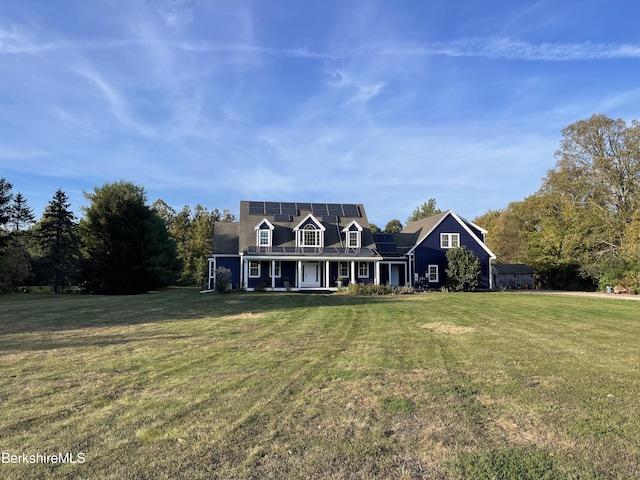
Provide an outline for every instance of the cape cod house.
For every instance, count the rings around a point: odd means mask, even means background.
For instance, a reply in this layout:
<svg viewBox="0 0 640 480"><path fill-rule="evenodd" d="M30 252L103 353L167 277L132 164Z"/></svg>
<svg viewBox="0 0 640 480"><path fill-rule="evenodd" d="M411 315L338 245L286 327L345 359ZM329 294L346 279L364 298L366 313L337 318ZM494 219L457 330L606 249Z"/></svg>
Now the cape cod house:
<svg viewBox="0 0 640 480"><path fill-rule="evenodd" d="M232 288L279 290L336 290L339 279L345 282L388 284L395 286L409 285L418 289L440 288L446 281L446 253L448 249L464 245L477 255L481 264L480 289L492 289L491 260L496 257L484 244L486 230L460 217L451 210L410 223L398 234L372 233L363 204L344 204L241 201L239 222L218 222L215 227L213 251L209 259L209 290L214 288L216 267L230 268L232 275Z"/></svg>

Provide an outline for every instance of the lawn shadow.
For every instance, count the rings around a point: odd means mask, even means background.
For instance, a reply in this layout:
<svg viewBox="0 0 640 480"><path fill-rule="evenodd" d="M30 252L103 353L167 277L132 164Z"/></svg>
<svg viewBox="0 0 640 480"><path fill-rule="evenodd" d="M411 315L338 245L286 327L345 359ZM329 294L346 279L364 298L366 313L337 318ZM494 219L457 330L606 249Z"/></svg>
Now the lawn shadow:
<svg viewBox="0 0 640 480"><path fill-rule="evenodd" d="M62 295L0 295L0 342L3 336L39 332L56 332L89 328L124 326L232 316L238 317L270 314L277 311L329 307L354 306L397 301L398 296L353 296L336 294L264 293L241 293L221 294L213 293L201 294L195 289L168 289L164 291L132 296Z"/></svg>

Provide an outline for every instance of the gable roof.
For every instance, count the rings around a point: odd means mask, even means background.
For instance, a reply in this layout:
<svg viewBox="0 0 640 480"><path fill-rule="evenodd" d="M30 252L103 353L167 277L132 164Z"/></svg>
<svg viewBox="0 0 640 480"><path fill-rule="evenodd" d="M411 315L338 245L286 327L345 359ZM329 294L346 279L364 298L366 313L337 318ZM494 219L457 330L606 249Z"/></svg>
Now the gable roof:
<svg viewBox="0 0 640 480"><path fill-rule="evenodd" d="M414 234L413 245L407 253L412 253L418 245L422 243L443 221L448 216L454 218L460 225L487 253L492 259L496 258L495 254L490 250L474 231L475 229L484 235L487 231L459 216L451 210L450 210L409 223L404 229L402 233L410 234Z"/></svg>
<svg viewBox="0 0 640 480"><path fill-rule="evenodd" d="M531 275L535 273L532 268L524 264L493 264L492 267L498 274L524 274Z"/></svg>
<svg viewBox="0 0 640 480"><path fill-rule="evenodd" d="M360 248L362 254L375 255L375 244L363 204L343 204L250 201L242 200L240 204L239 222L217 222L214 231L214 253L236 254L248 251L256 246L256 226L266 221L273 226L272 243L273 247L295 248L296 244L295 228L300 228L309 218L324 231L324 249L346 249L343 233L343 229L355 222L363 227Z"/></svg>
<svg viewBox="0 0 640 480"><path fill-rule="evenodd" d="M214 237L213 254L237 254L239 251L239 222L227 222L221 221L215 223L214 232Z"/></svg>

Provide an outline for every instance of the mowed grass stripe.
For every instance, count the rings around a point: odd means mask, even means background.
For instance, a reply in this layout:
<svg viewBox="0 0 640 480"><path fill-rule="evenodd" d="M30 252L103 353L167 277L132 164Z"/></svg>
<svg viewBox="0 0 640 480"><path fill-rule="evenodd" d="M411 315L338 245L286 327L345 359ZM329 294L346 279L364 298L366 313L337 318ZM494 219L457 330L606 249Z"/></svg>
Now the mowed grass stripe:
<svg viewBox="0 0 640 480"><path fill-rule="evenodd" d="M134 297L0 296L0 352L1 450L16 453L83 451L88 456L84 465L1 465L2 478L85 477L118 478L491 478L491 471L518 472L518 478L542 478L540 472L551 472L550 478L628 478L639 474L638 373L638 303L598 299L509 294L434 294L376 298L329 295L201 295L187 289Z"/></svg>

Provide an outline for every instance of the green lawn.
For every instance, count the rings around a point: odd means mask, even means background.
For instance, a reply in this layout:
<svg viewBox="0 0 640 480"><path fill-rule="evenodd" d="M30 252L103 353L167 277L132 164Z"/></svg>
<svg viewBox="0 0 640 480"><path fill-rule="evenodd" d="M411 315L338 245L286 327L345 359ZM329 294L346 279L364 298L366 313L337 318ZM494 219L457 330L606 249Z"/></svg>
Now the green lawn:
<svg viewBox="0 0 640 480"><path fill-rule="evenodd" d="M436 293L383 297L352 297L340 295L265 294L202 295L187 288L129 297L66 295L3 295L0 304L0 478L277 478L488 478L640 478L640 302L609 299L505 293L477 294ZM38 454L72 453L84 464L8 464L7 455Z"/></svg>

